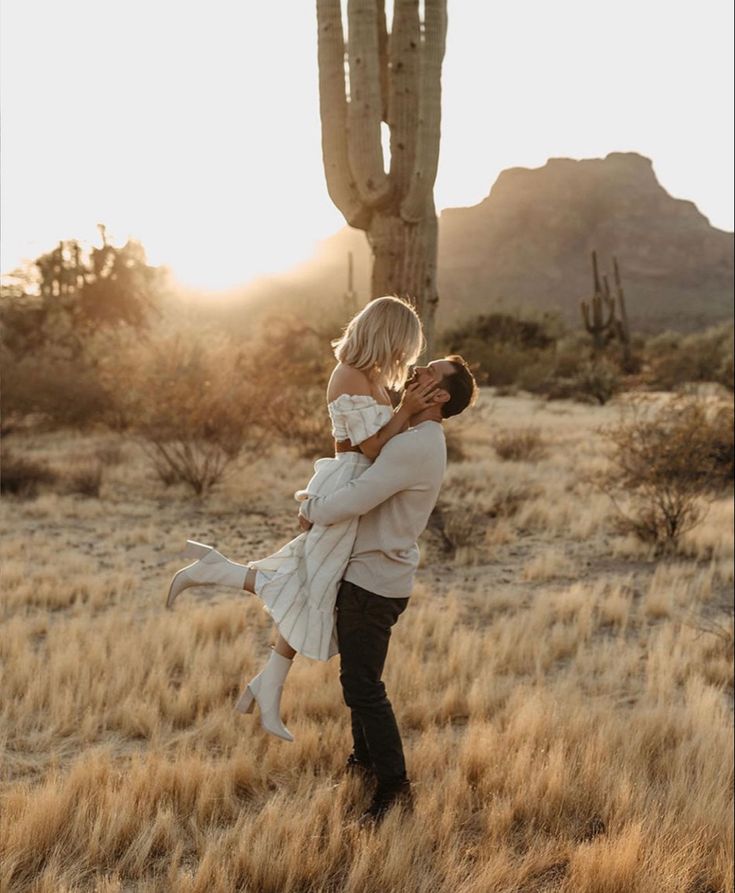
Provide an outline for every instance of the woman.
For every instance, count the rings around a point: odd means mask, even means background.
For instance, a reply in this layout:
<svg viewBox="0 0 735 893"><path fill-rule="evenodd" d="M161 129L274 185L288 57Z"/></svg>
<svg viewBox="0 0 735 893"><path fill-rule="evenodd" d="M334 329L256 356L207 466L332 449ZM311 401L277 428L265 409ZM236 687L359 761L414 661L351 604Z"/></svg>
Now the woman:
<svg viewBox="0 0 735 893"><path fill-rule="evenodd" d="M277 627L280 636L264 669L248 683L235 709L251 713L257 700L264 729L288 741L294 738L279 719L282 687L296 652L318 660L327 660L339 651L333 615L337 592L354 544L358 518L328 527L314 526L269 557L243 565L231 561L210 546L189 541L187 555L200 559L173 576L166 604L170 608L178 594L188 586L214 584L233 586L259 595ZM327 408L335 441L335 457L319 459L307 488L296 493L297 500L310 495L328 495L360 475L372 462L389 439L407 428L410 417L431 406L433 386L410 385L404 392L400 405L393 410L387 389L401 389L424 344L420 320L411 306L398 298L384 297L372 301L349 322L341 338L332 343L337 361L327 387Z"/></svg>

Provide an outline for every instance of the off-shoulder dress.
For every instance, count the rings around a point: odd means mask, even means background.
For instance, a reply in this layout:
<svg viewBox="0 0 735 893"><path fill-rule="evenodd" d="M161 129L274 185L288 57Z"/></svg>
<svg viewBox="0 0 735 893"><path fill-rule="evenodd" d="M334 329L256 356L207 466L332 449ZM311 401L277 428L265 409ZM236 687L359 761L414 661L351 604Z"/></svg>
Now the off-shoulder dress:
<svg viewBox="0 0 735 893"><path fill-rule="evenodd" d="M292 540L271 556L248 564L257 570L255 589L284 639L299 653L318 660L327 660L339 651L335 620L335 605L338 588L350 557L356 534L358 518L327 527L316 525ZM328 405L333 437L340 442L349 439L354 447L372 436L391 420L392 407L377 402L372 396L343 394ZM304 490L296 491L295 498L300 501L310 495L328 495L359 476L372 463L363 453L355 451L337 453L334 458L320 458L314 465L315 473Z"/></svg>

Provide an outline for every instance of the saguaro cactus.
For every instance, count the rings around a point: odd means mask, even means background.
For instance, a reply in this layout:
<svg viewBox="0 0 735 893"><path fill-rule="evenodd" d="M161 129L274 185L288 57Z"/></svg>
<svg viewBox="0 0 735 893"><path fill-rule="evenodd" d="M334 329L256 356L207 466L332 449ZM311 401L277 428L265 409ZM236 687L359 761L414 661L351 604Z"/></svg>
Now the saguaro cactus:
<svg viewBox="0 0 735 893"><path fill-rule="evenodd" d="M390 35L387 29L384 0L348 0L348 42L345 46L340 0L317 0L318 51L323 160L329 194L349 225L365 231L373 254L371 297L395 293L413 302L424 324L427 348L431 352L438 295L436 280L437 248L437 220L433 197L440 141L441 73L447 27L446 0L424 0L424 21L420 19L419 0L394 0L394 15ZM382 121L390 130L390 162L386 171L381 139Z"/></svg>
<svg viewBox="0 0 735 893"><path fill-rule="evenodd" d="M624 293L617 258L613 256L613 266L617 305L619 316L615 322L617 336L621 344L622 352L622 362L625 372L635 372L636 364L632 351L630 329Z"/></svg>
<svg viewBox="0 0 735 893"><path fill-rule="evenodd" d="M581 301L581 309L585 327L592 336L595 353L602 351L608 342L614 335L615 311L615 302L611 295L606 277L604 277L604 289L601 283L598 269L596 252L592 251L592 256L594 287L594 293L589 304L585 301Z"/></svg>

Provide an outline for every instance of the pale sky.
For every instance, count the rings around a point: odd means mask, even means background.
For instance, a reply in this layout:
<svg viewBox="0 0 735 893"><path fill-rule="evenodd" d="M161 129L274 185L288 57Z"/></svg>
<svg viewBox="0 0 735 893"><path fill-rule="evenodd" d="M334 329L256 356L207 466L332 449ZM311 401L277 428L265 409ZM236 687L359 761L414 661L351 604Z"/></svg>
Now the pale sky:
<svg viewBox="0 0 735 893"><path fill-rule="evenodd" d="M104 222L116 244L132 236L143 242L151 263L168 265L183 285L215 289L246 283L259 275L284 271L310 257L317 243L345 225L326 192L321 159L314 1L305 0L2 0L0 75L2 223L0 269L6 273L24 258L34 258L65 237L97 242L96 223ZM549 157L601 157L612 151L636 151L651 158L659 181L673 196L692 200L717 228L733 229L733 0L620 0L604 3L593 0L449 0L449 26L443 76L443 116L441 154L435 193L438 208L472 205L483 199L504 167L543 165Z"/></svg>

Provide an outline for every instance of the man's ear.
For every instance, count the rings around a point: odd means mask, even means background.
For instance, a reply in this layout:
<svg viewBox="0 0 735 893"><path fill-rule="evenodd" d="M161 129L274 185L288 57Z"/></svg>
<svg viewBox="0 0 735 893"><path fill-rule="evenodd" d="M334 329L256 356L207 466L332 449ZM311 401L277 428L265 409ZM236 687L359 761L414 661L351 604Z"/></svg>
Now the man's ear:
<svg viewBox="0 0 735 893"><path fill-rule="evenodd" d="M447 402L452 398L449 392L441 388L437 388L431 395L434 403L438 405L441 405Z"/></svg>

